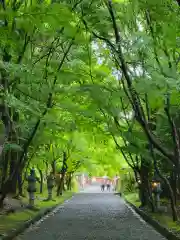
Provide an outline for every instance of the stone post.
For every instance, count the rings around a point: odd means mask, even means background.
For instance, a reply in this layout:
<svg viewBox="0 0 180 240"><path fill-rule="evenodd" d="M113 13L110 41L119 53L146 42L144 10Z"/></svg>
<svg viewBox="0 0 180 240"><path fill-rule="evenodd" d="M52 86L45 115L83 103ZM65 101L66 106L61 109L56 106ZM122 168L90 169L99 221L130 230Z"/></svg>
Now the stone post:
<svg viewBox="0 0 180 240"><path fill-rule="evenodd" d="M47 200L52 200L52 191L54 187L55 183L55 178L52 172L51 172L49 176L47 178L47 182L48 196Z"/></svg>
<svg viewBox="0 0 180 240"><path fill-rule="evenodd" d="M161 188L161 184L160 183L156 183L155 185L154 183L154 189L153 189L155 204L156 210L159 210L160 208L160 195L162 191Z"/></svg>
<svg viewBox="0 0 180 240"><path fill-rule="evenodd" d="M29 206L30 208L34 208L35 193L36 191L36 182L37 180L35 174L35 170L33 169L31 169L30 174L27 179L28 183L27 192L28 190L29 196Z"/></svg>

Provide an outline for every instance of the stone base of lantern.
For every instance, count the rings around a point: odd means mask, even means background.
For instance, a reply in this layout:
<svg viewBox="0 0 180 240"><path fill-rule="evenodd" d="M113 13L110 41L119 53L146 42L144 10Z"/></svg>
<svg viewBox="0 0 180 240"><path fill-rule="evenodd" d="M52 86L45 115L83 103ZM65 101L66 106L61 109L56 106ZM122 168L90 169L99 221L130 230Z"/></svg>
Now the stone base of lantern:
<svg viewBox="0 0 180 240"><path fill-rule="evenodd" d="M46 200L52 200L52 188L48 188L48 199Z"/></svg>
<svg viewBox="0 0 180 240"><path fill-rule="evenodd" d="M34 208L35 194L34 192L29 192L29 203L28 208Z"/></svg>
<svg viewBox="0 0 180 240"><path fill-rule="evenodd" d="M155 205L157 212L160 208L160 194L159 193L155 193L154 195Z"/></svg>

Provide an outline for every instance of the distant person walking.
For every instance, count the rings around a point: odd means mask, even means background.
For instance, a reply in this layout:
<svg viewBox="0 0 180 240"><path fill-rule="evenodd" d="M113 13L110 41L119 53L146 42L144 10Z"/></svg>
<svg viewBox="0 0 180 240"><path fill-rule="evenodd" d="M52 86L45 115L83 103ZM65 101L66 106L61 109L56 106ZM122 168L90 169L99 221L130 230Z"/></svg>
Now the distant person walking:
<svg viewBox="0 0 180 240"><path fill-rule="evenodd" d="M107 191L110 191L111 187L111 185L109 181L106 185Z"/></svg>
<svg viewBox="0 0 180 240"><path fill-rule="evenodd" d="M104 192L105 186L104 182L102 185L101 183L101 191Z"/></svg>

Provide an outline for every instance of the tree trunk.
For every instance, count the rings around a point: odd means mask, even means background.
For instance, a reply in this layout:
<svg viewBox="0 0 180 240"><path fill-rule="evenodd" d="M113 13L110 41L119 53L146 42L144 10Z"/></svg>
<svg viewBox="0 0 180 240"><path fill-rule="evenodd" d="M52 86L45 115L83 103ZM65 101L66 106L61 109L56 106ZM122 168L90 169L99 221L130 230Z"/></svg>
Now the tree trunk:
<svg viewBox="0 0 180 240"><path fill-rule="evenodd" d="M38 169L40 176L40 193L43 193L43 174L41 169Z"/></svg>
<svg viewBox="0 0 180 240"><path fill-rule="evenodd" d="M141 166L141 170L140 174L141 180L140 192L141 198L141 207L144 207L149 206L149 200L150 198L148 189L149 187L149 180L148 182L149 174L149 169L145 163L143 162L145 161L142 157Z"/></svg>
<svg viewBox="0 0 180 240"><path fill-rule="evenodd" d="M12 176L12 181L11 179L12 184L10 186L9 192L13 194L16 194L17 186L18 176L18 172L15 173L17 174L13 174L13 172L16 167L17 162L13 161L15 160L11 158L11 159L10 163L9 176ZM11 157L12 157L13 154L11 154Z"/></svg>
<svg viewBox="0 0 180 240"><path fill-rule="evenodd" d="M52 169L53 175L55 175L56 169L56 161L53 161L51 165Z"/></svg>
<svg viewBox="0 0 180 240"><path fill-rule="evenodd" d="M62 175L58 185L57 192L57 196L61 196L63 192L64 182L65 173L63 174Z"/></svg>
<svg viewBox="0 0 180 240"><path fill-rule="evenodd" d="M61 171L61 176L57 189L57 196L62 195L63 190L64 186L64 182L66 173L68 168L67 163L67 158L68 160L66 152L63 152L63 163Z"/></svg>
<svg viewBox="0 0 180 240"><path fill-rule="evenodd" d="M4 183L1 190L2 190L2 193L0 199L0 208L4 208L3 207L4 200L9 192L11 182L7 180L8 181L4 181Z"/></svg>
<svg viewBox="0 0 180 240"><path fill-rule="evenodd" d="M178 220L178 216L176 206L175 197L171 186L167 178L162 175L157 167L156 166L156 170L159 176L164 182L168 188L170 196L171 205L172 215L173 221L177 221Z"/></svg>
<svg viewBox="0 0 180 240"><path fill-rule="evenodd" d="M174 194L171 186L170 183L167 178L162 175L158 167L156 157L154 153L154 150L152 145L151 143L150 148L151 154L153 159L154 167L155 170L158 175L164 182L168 188L170 196L171 205L172 215L173 221L177 221L178 220L178 216L176 206Z"/></svg>
<svg viewBox="0 0 180 240"><path fill-rule="evenodd" d="M165 178L165 181L169 189L170 195L171 205L172 213L173 221L177 221L178 220L178 216L176 206L175 198L171 187L168 180Z"/></svg>
<svg viewBox="0 0 180 240"><path fill-rule="evenodd" d="M172 172L172 176L171 187L173 192L175 204L177 203L177 173L174 168Z"/></svg>
<svg viewBox="0 0 180 240"><path fill-rule="evenodd" d="M20 173L18 173L17 185L18 187L18 194L19 196L23 196L23 187L22 174Z"/></svg>
<svg viewBox="0 0 180 240"><path fill-rule="evenodd" d="M65 179L64 177L63 186L63 191L66 191L65 183Z"/></svg>
<svg viewBox="0 0 180 240"><path fill-rule="evenodd" d="M0 198L0 208L1 210L4 206L4 199L5 199L7 194L4 192L3 192Z"/></svg>
<svg viewBox="0 0 180 240"><path fill-rule="evenodd" d="M60 179L60 181L57 187L57 196L63 195L62 194L62 179Z"/></svg>
<svg viewBox="0 0 180 240"><path fill-rule="evenodd" d="M71 181L72 183L72 177L70 172L67 183L67 190L71 190L71 183L72 185Z"/></svg>
<svg viewBox="0 0 180 240"><path fill-rule="evenodd" d="M2 157L3 164L2 173L1 189L0 205L0 208L3 208L3 204L4 200L5 199L7 194L9 191L9 181L7 179L8 172L8 168L9 160L8 162L9 156L9 152L3 152Z"/></svg>

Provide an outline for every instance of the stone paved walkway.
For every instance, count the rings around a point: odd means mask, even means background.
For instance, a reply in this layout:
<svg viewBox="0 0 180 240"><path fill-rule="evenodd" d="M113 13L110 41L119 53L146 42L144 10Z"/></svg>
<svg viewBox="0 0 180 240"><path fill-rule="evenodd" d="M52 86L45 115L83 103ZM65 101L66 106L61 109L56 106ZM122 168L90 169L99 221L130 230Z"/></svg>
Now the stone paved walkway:
<svg viewBox="0 0 180 240"><path fill-rule="evenodd" d="M62 206L55 214L52 214L42 221L29 229L22 235L16 238L16 240L164 240L164 238L151 227L138 217L124 202L121 198L110 193L98 193L99 189L91 187L83 192L76 195Z"/></svg>

